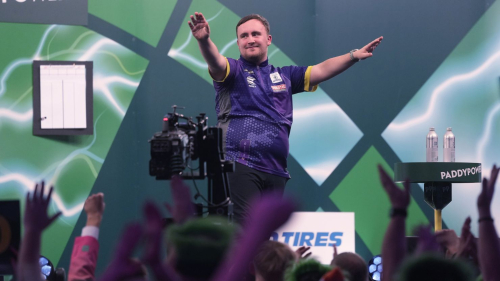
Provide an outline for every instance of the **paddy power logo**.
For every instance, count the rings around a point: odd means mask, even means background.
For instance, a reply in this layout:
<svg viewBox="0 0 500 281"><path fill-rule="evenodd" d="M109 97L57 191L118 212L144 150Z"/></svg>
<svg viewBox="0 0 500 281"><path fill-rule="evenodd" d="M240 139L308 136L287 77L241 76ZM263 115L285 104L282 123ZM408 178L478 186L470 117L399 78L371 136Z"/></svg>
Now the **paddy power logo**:
<svg viewBox="0 0 500 281"><path fill-rule="evenodd" d="M481 165L478 165L480 166L470 168L458 169L457 170L443 171L440 172L441 176L441 179L458 178L471 175L474 175L478 173L481 173Z"/></svg>
<svg viewBox="0 0 500 281"><path fill-rule="evenodd" d="M51 24L86 25L88 22L88 0L0 0L0 22L30 23Z"/></svg>

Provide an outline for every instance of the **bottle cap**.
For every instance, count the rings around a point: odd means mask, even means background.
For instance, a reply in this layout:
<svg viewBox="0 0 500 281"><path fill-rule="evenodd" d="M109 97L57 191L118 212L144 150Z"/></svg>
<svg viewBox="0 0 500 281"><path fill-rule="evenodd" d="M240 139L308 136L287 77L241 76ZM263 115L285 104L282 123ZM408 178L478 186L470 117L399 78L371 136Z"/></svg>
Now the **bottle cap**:
<svg viewBox="0 0 500 281"><path fill-rule="evenodd" d="M452 127L447 127L447 131L451 131L452 129Z"/></svg>
<svg viewBox="0 0 500 281"><path fill-rule="evenodd" d="M430 131L434 131L435 129L435 127L430 127Z"/></svg>

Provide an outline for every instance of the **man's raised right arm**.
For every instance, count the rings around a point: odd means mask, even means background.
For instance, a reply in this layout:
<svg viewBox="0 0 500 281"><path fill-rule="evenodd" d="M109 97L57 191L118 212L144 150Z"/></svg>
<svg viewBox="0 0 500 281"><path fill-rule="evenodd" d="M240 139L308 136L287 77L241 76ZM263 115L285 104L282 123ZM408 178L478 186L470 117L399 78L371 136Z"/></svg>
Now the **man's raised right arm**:
<svg viewBox="0 0 500 281"><path fill-rule="evenodd" d="M190 15L191 21L188 21L188 24L191 30L193 36L197 39L200 51L208 65L209 70L211 75L214 80L218 81L223 80L226 76L227 66L227 62L225 57L220 54L216 46L210 38L210 28L207 22L202 13L195 12L195 15Z"/></svg>

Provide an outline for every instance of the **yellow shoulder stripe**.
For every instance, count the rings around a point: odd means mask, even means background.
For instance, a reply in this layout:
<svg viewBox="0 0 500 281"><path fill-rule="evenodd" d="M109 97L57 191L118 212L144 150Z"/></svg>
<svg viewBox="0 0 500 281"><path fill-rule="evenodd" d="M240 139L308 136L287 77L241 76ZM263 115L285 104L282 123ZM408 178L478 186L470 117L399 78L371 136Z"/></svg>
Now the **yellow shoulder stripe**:
<svg viewBox="0 0 500 281"><path fill-rule="evenodd" d="M211 74L209 68L208 70L210 77L216 82L224 82L225 80L228 76L230 72L230 65L227 59L228 58L224 58L226 59L226 74L224 78L222 80L218 81L213 78Z"/></svg>
<svg viewBox="0 0 500 281"><path fill-rule="evenodd" d="M318 87L318 85L316 85L311 88L310 83L310 77L312 69L312 66L309 66L306 71L305 73L304 80L304 90L310 92L314 92Z"/></svg>

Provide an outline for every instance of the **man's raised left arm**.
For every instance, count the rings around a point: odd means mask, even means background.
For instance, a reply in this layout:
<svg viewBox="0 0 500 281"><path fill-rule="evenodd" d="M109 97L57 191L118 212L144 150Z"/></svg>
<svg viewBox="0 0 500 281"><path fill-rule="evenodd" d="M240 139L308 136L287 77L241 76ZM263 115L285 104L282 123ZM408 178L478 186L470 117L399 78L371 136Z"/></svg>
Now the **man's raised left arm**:
<svg viewBox="0 0 500 281"><path fill-rule="evenodd" d="M372 56L375 49L380 43L384 37L381 36L358 50L352 51L346 54L328 59L318 64L313 66L311 70L310 83L311 87L315 86L322 82L327 80L341 73L356 63L357 61L366 59Z"/></svg>

